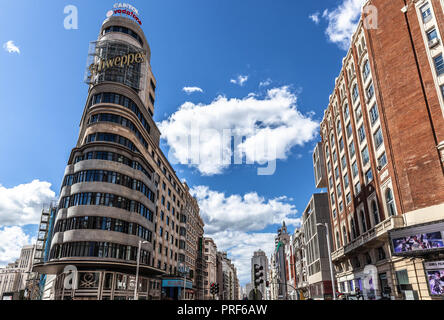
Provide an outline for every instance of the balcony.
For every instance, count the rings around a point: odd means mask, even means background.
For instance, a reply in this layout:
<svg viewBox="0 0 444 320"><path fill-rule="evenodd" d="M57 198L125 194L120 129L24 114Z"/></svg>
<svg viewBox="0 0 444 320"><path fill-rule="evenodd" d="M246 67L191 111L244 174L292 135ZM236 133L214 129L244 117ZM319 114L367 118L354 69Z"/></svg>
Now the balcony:
<svg viewBox="0 0 444 320"><path fill-rule="evenodd" d="M402 216L395 216L387 219L372 228L355 239L353 240L343 247L337 250L332 253L332 260L334 261L351 252L371 242L372 240L380 238L387 234L389 230L400 228L404 226L404 222Z"/></svg>

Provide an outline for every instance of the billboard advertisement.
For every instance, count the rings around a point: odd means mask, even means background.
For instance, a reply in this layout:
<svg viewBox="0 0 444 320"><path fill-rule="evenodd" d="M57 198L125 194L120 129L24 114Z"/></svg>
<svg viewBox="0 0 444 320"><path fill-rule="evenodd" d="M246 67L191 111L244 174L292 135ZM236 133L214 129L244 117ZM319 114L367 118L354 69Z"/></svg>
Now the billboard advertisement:
<svg viewBox="0 0 444 320"><path fill-rule="evenodd" d="M429 262L424 263L425 271L430 292L431 296L444 296L444 261L435 261Z"/></svg>
<svg viewBox="0 0 444 320"><path fill-rule="evenodd" d="M444 222L439 222L424 224L390 231L390 238L393 255L406 256L411 256L425 254L429 253L429 252L444 251Z"/></svg>
<svg viewBox="0 0 444 320"><path fill-rule="evenodd" d="M443 232L435 232L431 233L416 234L410 236L400 237L402 238L393 239L393 245L394 253L403 253L411 251L423 250L427 250L440 248L444 248L443 236Z"/></svg>

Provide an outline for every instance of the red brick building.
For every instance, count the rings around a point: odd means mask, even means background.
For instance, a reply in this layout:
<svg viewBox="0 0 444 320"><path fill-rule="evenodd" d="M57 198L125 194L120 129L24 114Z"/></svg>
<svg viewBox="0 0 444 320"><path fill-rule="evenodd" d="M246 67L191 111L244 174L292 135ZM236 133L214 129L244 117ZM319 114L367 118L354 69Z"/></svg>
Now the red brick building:
<svg viewBox="0 0 444 320"><path fill-rule="evenodd" d="M438 276L439 272L444 280L444 268L440 269L440 261L444 261L443 247L444 229L444 161L444 43L444 0L369 0L360 21L338 77L321 125L322 145L326 179L317 178L317 187L328 187L334 251L332 255L340 292L353 292L358 286L369 299L385 297L395 299L444 299L444 287L440 295Z"/></svg>

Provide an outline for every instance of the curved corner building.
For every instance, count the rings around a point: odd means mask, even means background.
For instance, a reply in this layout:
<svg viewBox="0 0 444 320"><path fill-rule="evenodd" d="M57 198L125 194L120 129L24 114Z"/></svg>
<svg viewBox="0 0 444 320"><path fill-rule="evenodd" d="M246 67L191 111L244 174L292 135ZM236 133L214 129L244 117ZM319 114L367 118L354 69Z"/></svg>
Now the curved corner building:
<svg viewBox="0 0 444 320"><path fill-rule="evenodd" d="M90 45L87 81L89 89L86 105L81 119L78 143L71 153L63 181L50 251L49 261L34 268L41 273L53 274L53 299L132 299L134 294L137 254L141 240L138 299L155 299L160 297L160 281L157 277L165 273L155 259L154 249L155 243L156 205L158 194L159 175L154 168L156 154L162 152L158 149L160 133L153 120L155 89L156 82L150 67L150 48L140 25L131 19L119 16L111 16L103 22L98 39ZM77 281L73 282L66 271L73 266L78 270Z"/></svg>

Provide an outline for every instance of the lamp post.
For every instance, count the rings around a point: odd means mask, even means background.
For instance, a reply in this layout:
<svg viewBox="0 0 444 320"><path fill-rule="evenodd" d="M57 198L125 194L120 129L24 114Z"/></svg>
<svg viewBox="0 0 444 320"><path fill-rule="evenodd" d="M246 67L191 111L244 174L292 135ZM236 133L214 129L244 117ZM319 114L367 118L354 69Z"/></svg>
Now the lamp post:
<svg viewBox="0 0 444 320"><path fill-rule="evenodd" d="M140 254L142 242L144 244L148 243L148 241L143 241L139 240L137 256L136 276L135 283L134 296L134 300L138 300L138 280L139 272L140 258Z"/></svg>
<svg viewBox="0 0 444 320"><path fill-rule="evenodd" d="M326 230L327 244L329 260L331 277L332 287L333 296L333 300L336 300L336 292L334 275L333 268L331 253L330 241L328 224L327 223L321 224L323 223L317 223L317 226L324 226Z"/></svg>

